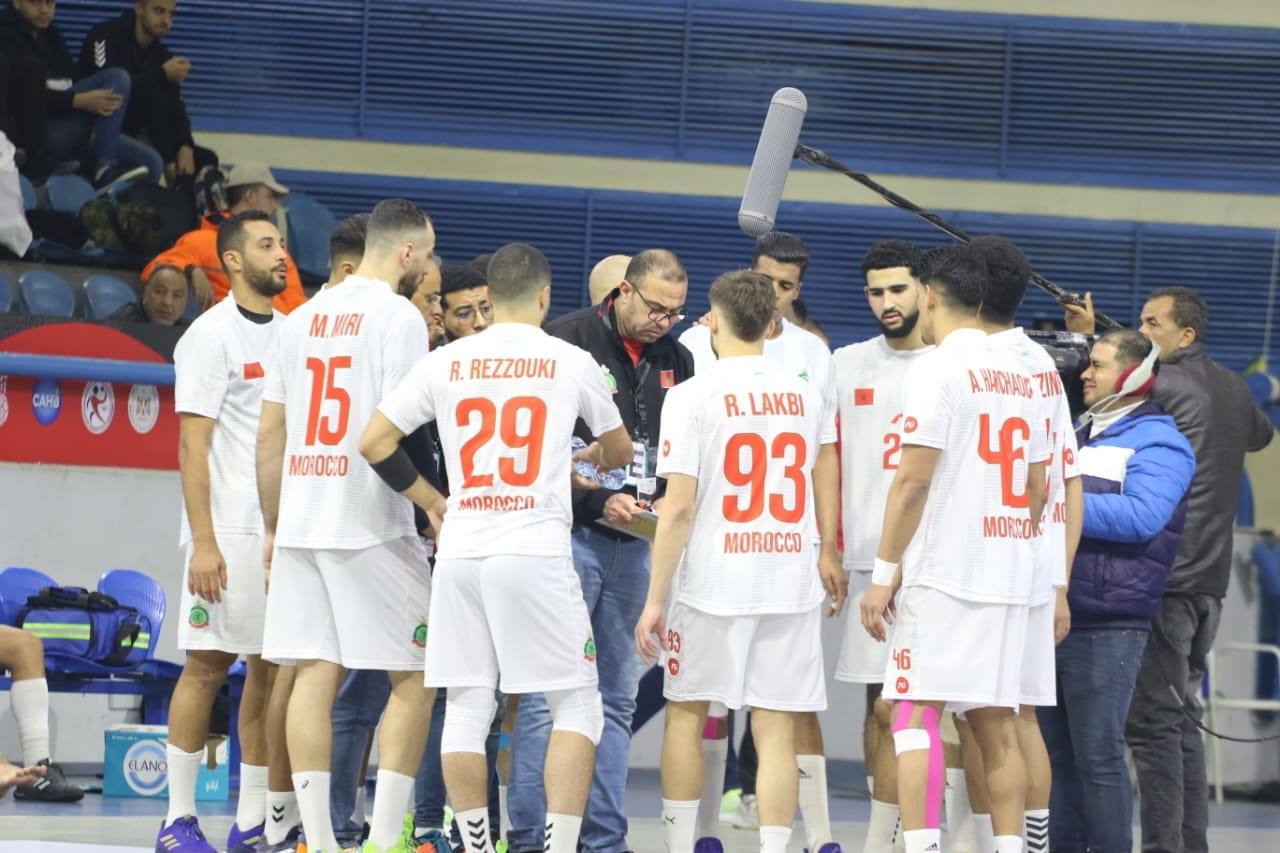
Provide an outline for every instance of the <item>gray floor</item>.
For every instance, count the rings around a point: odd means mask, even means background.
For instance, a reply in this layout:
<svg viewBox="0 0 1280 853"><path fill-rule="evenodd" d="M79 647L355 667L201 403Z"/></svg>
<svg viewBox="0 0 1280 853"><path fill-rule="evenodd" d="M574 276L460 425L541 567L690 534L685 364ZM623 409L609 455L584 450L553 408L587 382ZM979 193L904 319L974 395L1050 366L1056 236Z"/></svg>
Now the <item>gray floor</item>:
<svg viewBox="0 0 1280 853"><path fill-rule="evenodd" d="M0 853L35 853L96 850L105 853L115 844L127 849L152 850L157 829L165 811L164 801L112 798L91 794L82 803L69 806L43 806L7 800L0 802ZM1280 843L1280 806L1229 802L1211 809L1210 845L1214 853L1251 853L1263 849L1275 850ZM630 841L636 853L664 851L661 823L657 816L660 799L655 771L635 771L627 795L628 814L632 815ZM831 807L835 838L850 853L860 850L864 839L868 806L864 791L834 786ZM234 813L234 802L200 803L202 825L214 844L224 841ZM758 838L754 832L735 830L725 825L721 833L727 853L758 853ZM799 826L790 849L800 852L804 843ZM40 842L75 842L83 846L67 848L57 844Z"/></svg>

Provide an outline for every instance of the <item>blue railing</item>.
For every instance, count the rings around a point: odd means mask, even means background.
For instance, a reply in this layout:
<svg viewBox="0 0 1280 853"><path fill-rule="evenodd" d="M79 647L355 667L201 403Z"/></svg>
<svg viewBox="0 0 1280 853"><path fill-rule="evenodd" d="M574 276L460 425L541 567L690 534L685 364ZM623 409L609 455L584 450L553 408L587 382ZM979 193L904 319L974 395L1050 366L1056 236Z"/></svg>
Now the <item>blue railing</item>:
<svg viewBox="0 0 1280 853"><path fill-rule="evenodd" d="M175 382L175 372L172 364L63 356L0 352L0 375L8 375L69 380L90 380L163 386L173 386Z"/></svg>

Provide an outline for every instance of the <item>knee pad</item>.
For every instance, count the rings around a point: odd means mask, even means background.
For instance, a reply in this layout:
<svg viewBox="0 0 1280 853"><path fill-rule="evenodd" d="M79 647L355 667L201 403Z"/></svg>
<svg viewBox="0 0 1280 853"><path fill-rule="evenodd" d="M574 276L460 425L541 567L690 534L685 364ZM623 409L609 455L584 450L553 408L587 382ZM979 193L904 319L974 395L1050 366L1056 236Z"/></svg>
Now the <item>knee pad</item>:
<svg viewBox="0 0 1280 853"><path fill-rule="evenodd" d="M702 735L703 740L722 740L727 738L728 720L728 709L724 704L712 701L708 703L708 711Z"/></svg>
<svg viewBox="0 0 1280 853"><path fill-rule="evenodd" d="M468 752L484 755L487 737L497 708L493 687L449 687L446 695L445 718L441 736L441 753Z"/></svg>
<svg viewBox="0 0 1280 853"><path fill-rule="evenodd" d="M587 738L594 744L598 745L603 732L604 717L601 697L595 685L570 689L546 692L545 696L553 723L553 731L571 731L582 735Z"/></svg>
<svg viewBox="0 0 1280 853"><path fill-rule="evenodd" d="M941 824L941 814L945 784L945 766L944 749L939 726L939 712L933 707L922 707L919 727L912 727L911 722L914 702L904 701L896 704L892 727L896 754L900 756L908 752L920 750L926 751L928 760L926 780L925 817L925 829L939 828Z"/></svg>

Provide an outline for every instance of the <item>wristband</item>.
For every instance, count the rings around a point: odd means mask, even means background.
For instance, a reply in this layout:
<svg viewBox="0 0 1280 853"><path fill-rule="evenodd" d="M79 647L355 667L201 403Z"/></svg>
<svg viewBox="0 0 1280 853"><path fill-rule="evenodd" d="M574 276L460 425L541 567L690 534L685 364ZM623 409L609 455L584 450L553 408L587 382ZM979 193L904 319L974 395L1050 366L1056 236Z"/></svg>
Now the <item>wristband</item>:
<svg viewBox="0 0 1280 853"><path fill-rule="evenodd" d="M419 475L408 454L402 446L397 446L395 452L385 459L377 463L369 463L372 469L394 492L401 493L411 487L416 481Z"/></svg>
<svg viewBox="0 0 1280 853"><path fill-rule="evenodd" d="M877 558L873 561L872 579L872 583L877 585L888 586L892 585L894 576L898 568L898 564L892 563L888 561Z"/></svg>

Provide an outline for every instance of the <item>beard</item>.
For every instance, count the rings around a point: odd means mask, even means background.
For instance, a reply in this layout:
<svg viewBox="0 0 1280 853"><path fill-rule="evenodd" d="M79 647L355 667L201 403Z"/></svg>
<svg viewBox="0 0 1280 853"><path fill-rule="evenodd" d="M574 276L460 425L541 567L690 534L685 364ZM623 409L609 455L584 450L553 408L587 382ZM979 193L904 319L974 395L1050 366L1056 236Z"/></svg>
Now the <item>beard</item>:
<svg viewBox="0 0 1280 853"><path fill-rule="evenodd" d="M877 318L877 323L882 333L886 338L895 339L907 337L913 332L919 320L919 310L908 315L900 314L902 321L895 329L887 326Z"/></svg>
<svg viewBox="0 0 1280 853"><path fill-rule="evenodd" d="M283 291L287 283L287 269L284 277L278 280L276 279L277 268L255 269L246 268L244 272L244 279L254 291L262 295L273 296Z"/></svg>

